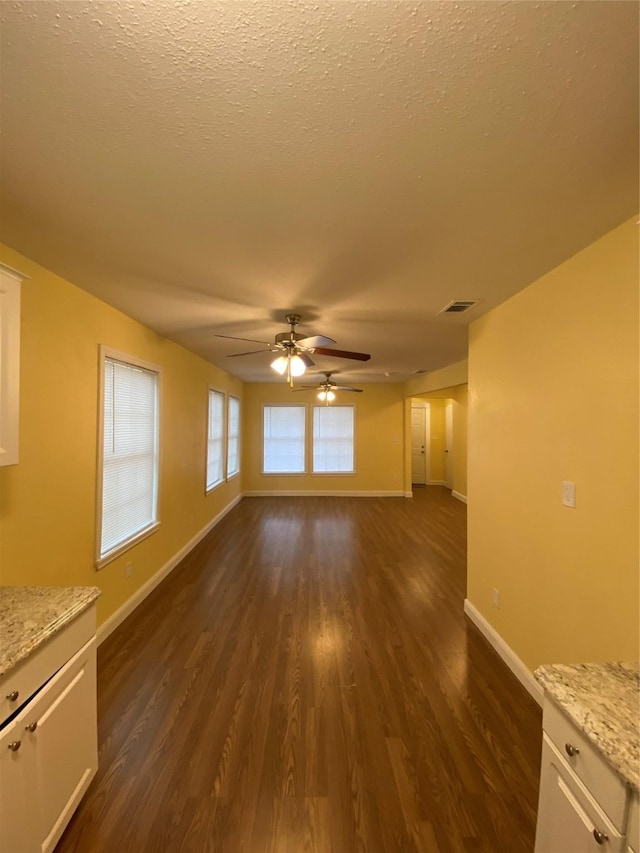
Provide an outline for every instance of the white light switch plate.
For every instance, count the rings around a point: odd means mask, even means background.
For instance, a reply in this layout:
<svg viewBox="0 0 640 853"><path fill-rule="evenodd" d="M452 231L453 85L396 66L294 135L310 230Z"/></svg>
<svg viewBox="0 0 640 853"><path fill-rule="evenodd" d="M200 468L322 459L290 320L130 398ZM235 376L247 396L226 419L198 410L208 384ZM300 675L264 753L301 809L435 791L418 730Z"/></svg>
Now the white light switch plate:
<svg viewBox="0 0 640 853"><path fill-rule="evenodd" d="M576 503L575 491L576 491L575 483L568 481L562 481L562 504L567 507L575 509Z"/></svg>

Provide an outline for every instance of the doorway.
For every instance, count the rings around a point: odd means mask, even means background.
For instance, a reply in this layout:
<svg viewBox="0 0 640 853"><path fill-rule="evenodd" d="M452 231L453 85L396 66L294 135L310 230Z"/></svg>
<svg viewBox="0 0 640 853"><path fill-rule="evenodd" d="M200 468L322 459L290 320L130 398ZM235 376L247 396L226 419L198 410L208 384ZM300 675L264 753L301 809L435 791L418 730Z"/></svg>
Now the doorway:
<svg viewBox="0 0 640 853"><path fill-rule="evenodd" d="M429 419L430 409L429 404L423 404L411 406L411 475L412 485L426 485L428 481L429 455L429 445L427 439L430 430Z"/></svg>

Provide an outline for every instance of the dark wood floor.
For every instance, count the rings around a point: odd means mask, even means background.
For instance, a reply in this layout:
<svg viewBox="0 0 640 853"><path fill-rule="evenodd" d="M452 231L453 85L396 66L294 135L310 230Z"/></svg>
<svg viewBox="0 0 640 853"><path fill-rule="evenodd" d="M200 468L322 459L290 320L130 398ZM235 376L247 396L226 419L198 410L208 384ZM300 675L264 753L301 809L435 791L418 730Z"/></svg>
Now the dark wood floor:
<svg viewBox="0 0 640 853"><path fill-rule="evenodd" d="M466 507L440 486L417 490L414 498L249 498L242 501L98 650L99 772L57 848L57 853L203 853L207 851L261 853L366 853L472 851L516 853L533 849L541 741L541 714L535 703L464 616Z"/></svg>

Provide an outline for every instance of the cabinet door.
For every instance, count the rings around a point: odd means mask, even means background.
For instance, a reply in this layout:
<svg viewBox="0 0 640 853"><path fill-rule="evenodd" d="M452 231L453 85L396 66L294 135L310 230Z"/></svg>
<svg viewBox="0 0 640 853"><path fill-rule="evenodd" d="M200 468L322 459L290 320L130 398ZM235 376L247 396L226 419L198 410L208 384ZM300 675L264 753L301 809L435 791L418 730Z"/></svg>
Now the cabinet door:
<svg viewBox="0 0 640 853"><path fill-rule="evenodd" d="M624 838L616 831L561 756L544 734L543 743L539 806L535 853L596 853L603 850L609 853L620 853L623 849ZM594 830L602 834L600 843L595 839Z"/></svg>
<svg viewBox="0 0 640 853"><path fill-rule="evenodd" d="M629 813L627 832L627 853L640 853L640 799L637 794L632 797Z"/></svg>
<svg viewBox="0 0 640 853"><path fill-rule="evenodd" d="M25 733L34 746L38 795L39 833L39 849L44 853L53 850L69 819L89 785L97 769L96 680L96 661L95 640L92 640L71 659L38 694L24 718ZM34 732L27 732L30 726Z"/></svg>
<svg viewBox="0 0 640 853"><path fill-rule="evenodd" d="M32 810L35 803L35 791L32 783L34 762L33 752L24 741L19 723L13 721L0 734L0 851L11 851L11 853L31 853L38 849ZM16 749L17 742L21 745Z"/></svg>

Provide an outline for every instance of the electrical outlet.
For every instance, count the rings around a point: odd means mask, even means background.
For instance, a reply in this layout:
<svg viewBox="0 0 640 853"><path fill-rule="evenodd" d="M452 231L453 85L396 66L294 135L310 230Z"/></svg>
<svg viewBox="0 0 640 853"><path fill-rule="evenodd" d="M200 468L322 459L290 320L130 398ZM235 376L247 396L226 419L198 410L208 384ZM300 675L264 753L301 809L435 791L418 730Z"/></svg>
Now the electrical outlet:
<svg viewBox="0 0 640 853"><path fill-rule="evenodd" d="M499 609L501 605L501 593L497 588L493 588L492 593L492 603L495 608Z"/></svg>
<svg viewBox="0 0 640 853"><path fill-rule="evenodd" d="M128 580L132 575L132 562L128 561L125 565L125 576Z"/></svg>

